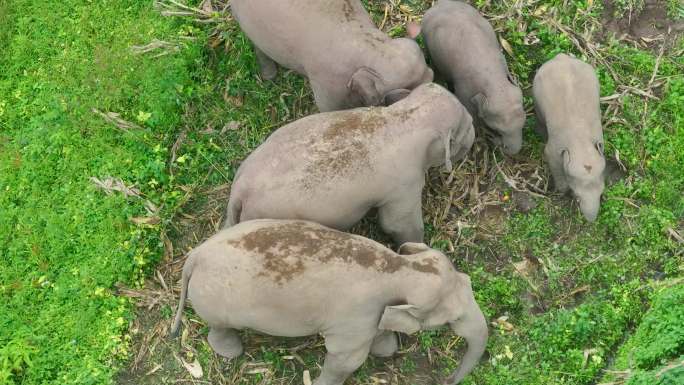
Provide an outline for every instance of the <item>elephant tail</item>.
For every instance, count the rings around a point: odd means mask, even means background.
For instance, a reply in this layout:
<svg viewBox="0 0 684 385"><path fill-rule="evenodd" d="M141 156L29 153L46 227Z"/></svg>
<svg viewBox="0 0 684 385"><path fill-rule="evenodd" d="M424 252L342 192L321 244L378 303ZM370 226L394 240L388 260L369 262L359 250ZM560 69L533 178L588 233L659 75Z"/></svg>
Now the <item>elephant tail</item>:
<svg viewBox="0 0 684 385"><path fill-rule="evenodd" d="M194 261L193 255L191 254L186 261L183 268L181 282L181 289L179 303L177 311L170 333L171 338L176 338L180 329L183 310L185 306L185 302L187 297L188 287L194 265L193 261Z"/></svg>
<svg viewBox="0 0 684 385"><path fill-rule="evenodd" d="M236 196L231 196L231 198L229 201L226 215L226 219L224 223L223 228L231 227L239 223L242 211L242 200Z"/></svg>

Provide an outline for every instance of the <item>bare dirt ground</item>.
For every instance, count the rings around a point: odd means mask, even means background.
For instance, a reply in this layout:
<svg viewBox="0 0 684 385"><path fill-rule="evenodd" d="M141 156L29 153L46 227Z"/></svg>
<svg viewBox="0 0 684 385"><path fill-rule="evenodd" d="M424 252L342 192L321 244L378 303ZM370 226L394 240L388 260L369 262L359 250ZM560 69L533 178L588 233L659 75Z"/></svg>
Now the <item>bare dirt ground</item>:
<svg viewBox="0 0 684 385"><path fill-rule="evenodd" d="M604 1L605 6L603 14L603 20L607 34L612 34L619 40L629 41L638 45L652 47L660 46L663 40L667 40L670 44L676 41L676 37L684 33L684 19L676 20L671 19L667 14L667 2L660 0L646 0L643 10L628 11L624 17L620 18L614 17L615 9L613 1Z"/></svg>

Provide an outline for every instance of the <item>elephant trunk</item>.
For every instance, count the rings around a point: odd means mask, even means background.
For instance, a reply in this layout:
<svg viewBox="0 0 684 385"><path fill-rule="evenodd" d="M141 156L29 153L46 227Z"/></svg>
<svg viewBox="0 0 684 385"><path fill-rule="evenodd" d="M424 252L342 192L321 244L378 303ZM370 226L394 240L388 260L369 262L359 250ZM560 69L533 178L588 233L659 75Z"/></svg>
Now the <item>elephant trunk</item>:
<svg viewBox="0 0 684 385"><path fill-rule="evenodd" d="M465 338L468 346L466 352L461 361L460 365L452 374L447 381L447 385L456 385L475 368L484 352L488 338L488 330L485 318L478 306L474 303L474 309L463 318L451 323L451 328L456 334Z"/></svg>
<svg viewBox="0 0 684 385"><path fill-rule="evenodd" d="M600 205L600 194L594 194L594 195L587 197L582 196L579 198L580 210L586 219L590 222L594 222L598 216Z"/></svg>
<svg viewBox="0 0 684 385"><path fill-rule="evenodd" d="M508 155L514 155L521 151L522 145L522 133L521 133L510 134L504 135L502 138L503 152Z"/></svg>

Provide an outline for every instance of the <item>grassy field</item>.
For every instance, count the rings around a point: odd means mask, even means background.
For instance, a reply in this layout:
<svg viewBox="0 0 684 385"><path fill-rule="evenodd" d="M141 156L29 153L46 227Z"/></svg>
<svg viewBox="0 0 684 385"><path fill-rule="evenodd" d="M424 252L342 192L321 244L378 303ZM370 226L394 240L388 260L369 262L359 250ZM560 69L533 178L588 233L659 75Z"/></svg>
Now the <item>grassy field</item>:
<svg viewBox="0 0 684 385"><path fill-rule="evenodd" d="M246 354L233 362L215 356L206 343L207 328L188 306L182 338L170 341L165 335L177 300L179 274L185 252L218 229L234 172L242 159L276 127L316 111L306 80L283 70L273 83L258 79L252 46L218 0L189 10L171 2L109 1L104 2L0 0L0 384L174 384L300 384L305 371L316 377L324 354L321 338L283 339L244 332ZM595 65L601 78L606 149L612 167L598 222L588 225L569 198L554 193L541 154L543 143L533 132L534 116L529 115L522 154L509 158L479 139L468 158L449 176L442 170L430 170L424 201L429 244L445 251L460 269L471 276L478 301L492 324L488 354L466 384L671 385L684 383L684 105L684 42L678 34L684 22L684 7L679 1L622 0L604 4L599 0L475 1L499 32L510 66L525 90L527 110L532 108L529 89L536 68L559 52L570 52ZM402 352L392 359L369 359L348 384L430 384L456 366L465 344L446 330L402 338ZM379 25L393 36L403 35L405 20L420 16L430 1L364 1ZM372 215L353 231L386 241Z"/></svg>
<svg viewBox="0 0 684 385"><path fill-rule="evenodd" d="M108 383L129 352L128 324L134 316L129 298L114 295L114 284L141 285L148 268L161 258L160 228L133 225L131 218L150 216L170 218L175 210L167 148L178 132L186 100L194 87L193 73L202 61L201 42L183 40L189 31L170 20L161 18L149 2L121 1L97 5L74 1L65 2L4 0L0 2L0 384L93 384ZM149 43L157 38L177 42L179 51L157 58L150 54L136 54L130 47ZM107 196L89 178L105 181L112 176L141 191ZM110 124L94 110L104 114L114 113L136 125ZM155 213L147 215L146 200L158 207L147 206Z"/></svg>

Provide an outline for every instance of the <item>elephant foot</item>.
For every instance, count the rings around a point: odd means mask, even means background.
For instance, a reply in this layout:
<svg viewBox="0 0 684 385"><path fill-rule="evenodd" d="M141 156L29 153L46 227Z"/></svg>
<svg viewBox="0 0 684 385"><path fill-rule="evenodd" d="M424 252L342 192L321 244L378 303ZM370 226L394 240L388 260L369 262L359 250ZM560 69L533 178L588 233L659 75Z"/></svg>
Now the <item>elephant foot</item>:
<svg viewBox="0 0 684 385"><path fill-rule="evenodd" d="M266 65L262 65L260 68L260 75L263 80L271 81L272 80L276 78L277 74L277 68L276 64L272 62Z"/></svg>
<svg viewBox="0 0 684 385"><path fill-rule="evenodd" d="M397 333L385 331L377 336L374 339L370 349L370 354L376 357L384 358L393 356L397 352L399 347Z"/></svg>
<svg viewBox="0 0 684 385"><path fill-rule="evenodd" d="M556 192L562 195L569 195L571 191L568 185L556 185L555 188Z"/></svg>
<svg viewBox="0 0 684 385"><path fill-rule="evenodd" d="M277 75L277 65L275 61L257 47L255 45L255 54L261 78L264 80L273 80Z"/></svg>
<svg viewBox="0 0 684 385"><path fill-rule="evenodd" d="M235 358L241 355L243 351L243 347L239 336L234 329L211 328L208 337L208 341L213 350L218 354L229 359Z"/></svg>
<svg viewBox="0 0 684 385"><path fill-rule="evenodd" d="M570 188L568 183L564 180L560 180L560 178L554 178L554 188L556 192L562 194L566 194L569 192Z"/></svg>

